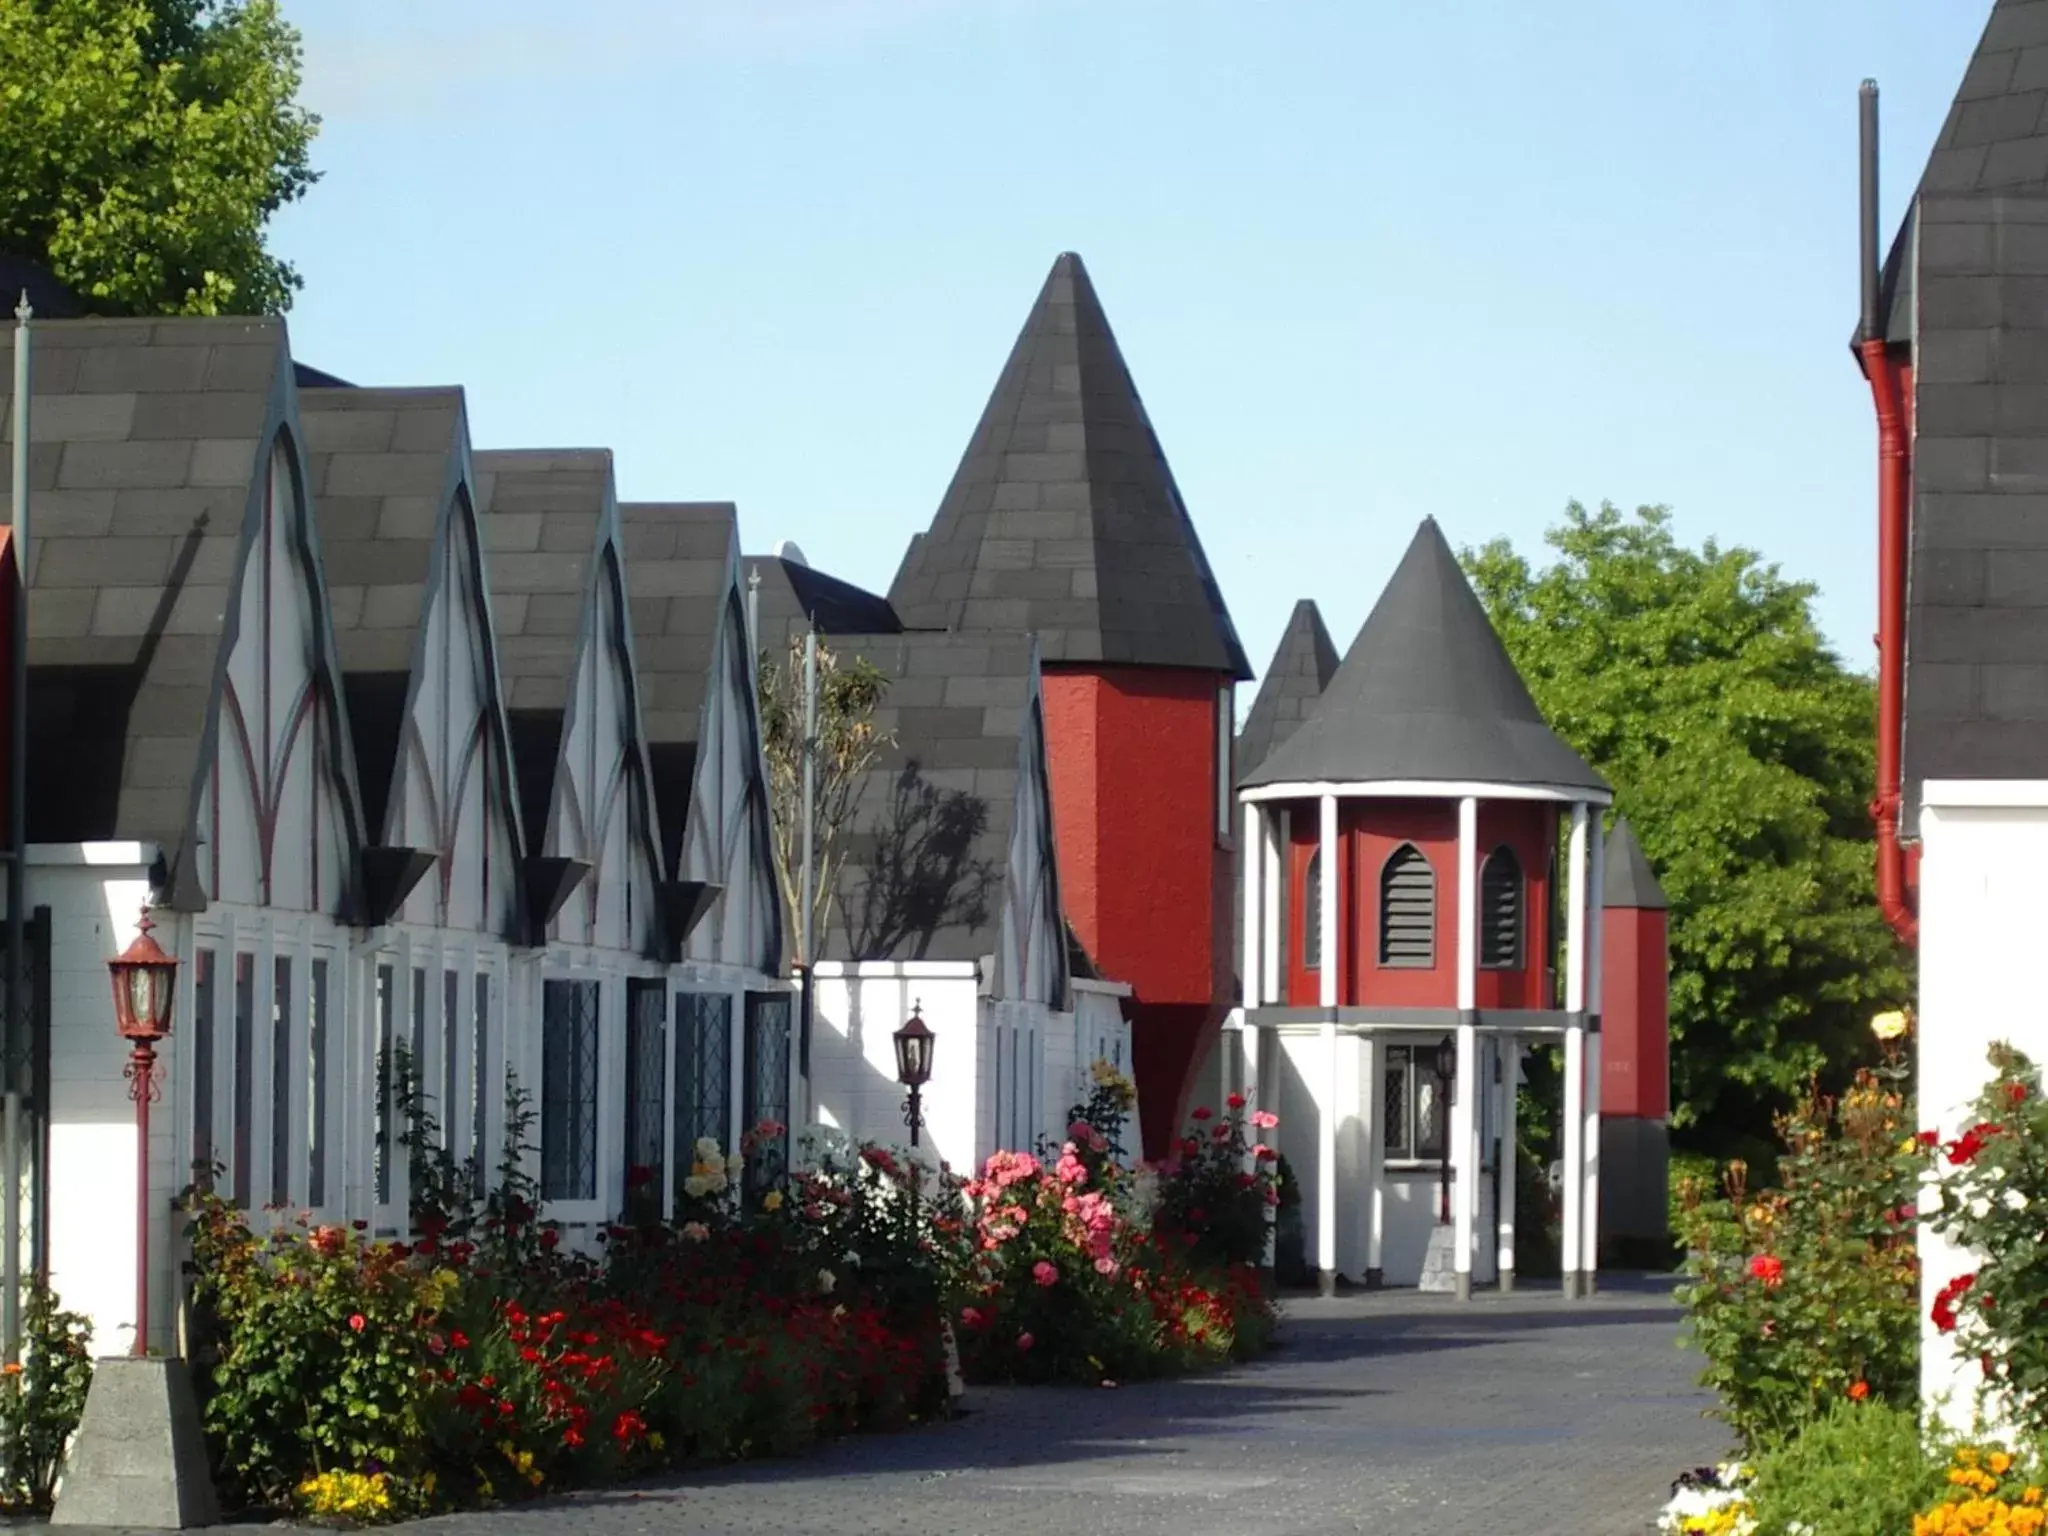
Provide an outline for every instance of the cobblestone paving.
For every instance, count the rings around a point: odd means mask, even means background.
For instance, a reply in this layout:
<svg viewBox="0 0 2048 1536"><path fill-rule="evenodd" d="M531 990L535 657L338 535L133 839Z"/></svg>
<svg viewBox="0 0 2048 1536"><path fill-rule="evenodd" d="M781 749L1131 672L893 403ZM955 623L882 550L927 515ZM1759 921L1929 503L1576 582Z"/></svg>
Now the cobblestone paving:
<svg viewBox="0 0 2048 1536"><path fill-rule="evenodd" d="M1708 1399L1691 1385L1697 1362L1674 1346L1678 1317L1665 1283L1619 1282L1591 1301L1569 1306L1547 1291L1457 1303L1405 1293L1290 1302L1283 1348L1261 1363L1214 1378L1107 1390L976 1390L966 1418L924 1431L846 1441L817 1456L504 1513L443 1518L414 1528L423 1536L736 1536L997 1535L1090 1531L1110 1536L1198 1536L1237 1529L1275 1536L1368 1531L1376 1536L1644 1536L1677 1471L1725 1453L1726 1435L1702 1414Z"/></svg>

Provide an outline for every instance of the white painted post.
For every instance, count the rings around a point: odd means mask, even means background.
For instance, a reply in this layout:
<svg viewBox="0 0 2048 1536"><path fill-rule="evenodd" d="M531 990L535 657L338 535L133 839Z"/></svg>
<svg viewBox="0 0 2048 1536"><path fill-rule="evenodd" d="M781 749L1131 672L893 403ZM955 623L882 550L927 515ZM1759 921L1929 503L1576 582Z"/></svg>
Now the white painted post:
<svg viewBox="0 0 2048 1536"><path fill-rule="evenodd" d="M1565 969L1567 1024L1564 1053L1562 1267L1563 1291L1569 1300L1580 1295L1585 1185L1585 1006L1588 846L1588 807L1583 802L1572 806L1568 854L1567 952Z"/></svg>
<svg viewBox="0 0 2048 1536"><path fill-rule="evenodd" d="M1519 1171L1518 1148L1518 1085L1521 1044L1517 1037L1505 1034L1497 1040L1501 1075L1499 1120L1500 1132L1500 1208L1497 1214L1497 1259L1498 1283L1502 1293L1513 1291L1515 1267L1515 1235Z"/></svg>
<svg viewBox="0 0 2048 1536"><path fill-rule="evenodd" d="M1322 1025L1323 1066L1322 1081L1315 1095L1318 1111L1317 1253L1318 1281L1323 1295L1334 1294L1336 1270L1337 1168L1337 1136L1338 1098L1337 1094L1338 1038L1335 1020L1326 1020ZM1326 966L1331 956L1325 951Z"/></svg>
<svg viewBox="0 0 2048 1536"><path fill-rule="evenodd" d="M1470 796L1460 799L1457 876L1457 954L1456 1003L1461 1015L1456 1039L1457 1051L1456 1079L1450 1118L1455 1291L1461 1299L1470 1299L1478 1193L1478 1095L1475 1011L1478 956L1478 800Z"/></svg>
<svg viewBox="0 0 2048 1536"><path fill-rule="evenodd" d="M1456 885L1457 903L1457 950L1456 1005L1462 1012L1476 1008L1476 975L1478 960L1478 870L1477 800L1467 796L1459 802L1458 868Z"/></svg>
<svg viewBox="0 0 2048 1536"><path fill-rule="evenodd" d="M1362 1094L1365 1143L1365 1178L1367 1202L1366 1287L1377 1288L1383 1283L1385 1110L1383 1076L1385 1049L1375 1034L1363 1035Z"/></svg>
<svg viewBox="0 0 2048 1536"><path fill-rule="evenodd" d="M1281 978L1283 886L1281 852L1285 842L1288 813L1284 810L1264 817L1264 837L1260 856L1263 861L1262 959L1264 982L1264 996L1275 1001L1285 1001L1286 993Z"/></svg>
<svg viewBox="0 0 2048 1536"><path fill-rule="evenodd" d="M1596 807L1589 811L1586 943L1585 1008L1591 1022L1586 1042L1585 1125L1584 1133L1585 1185L1582 1208L1582 1290L1590 1296L1597 1287L1600 1216L1599 1182L1602 1133L1602 1101L1603 1041L1598 1022L1602 1011L1602 961L1604 918L1604 840L1600 810Z"/></svg>
<svg viewBox="0 0 2048 1536"><path fill-rule="evenodd" d="M1338 909L1339 889L1338 801L1334 795L1324 795L1320 802L1319 873L1320 934L1319 1003L1325 1009L1336 1008L1339 1000L1338 982L1342 958L1339 953L1340 926Z"/></svg>
<svg viewBox="0 0 2048 1536"><path fill-rule="evenodd" d="M1266 870L1264 820L1259 803L1247 801L1244 806L1244 828L1240 855L1243 860L1241 999L1246 1012L1265 1003L1264 952L1263 926L1265 909L1263 883Z"/></svg>

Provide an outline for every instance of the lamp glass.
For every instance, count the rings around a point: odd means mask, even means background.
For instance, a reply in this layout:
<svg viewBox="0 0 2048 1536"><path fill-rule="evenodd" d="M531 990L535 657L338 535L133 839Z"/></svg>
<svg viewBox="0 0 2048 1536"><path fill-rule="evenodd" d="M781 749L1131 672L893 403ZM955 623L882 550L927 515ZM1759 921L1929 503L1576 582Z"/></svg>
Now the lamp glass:
<svg viewBox="0 0 2048 1536"><path fill-rule="evenodd" d="M935 1037L919 1015L915 1014L893 1037L896 1053L899 1083L907 1087L920 1087L930 1080Z"/></svg>
<svg viewBox="0 0 2048 1536"><path fill-rule="evenodd" d="M1447 1035L1440 1042L1435 1052L1434 1065L1437 1076L1448 1081L1455 1075L1457 1068L1457 1050L1455 1040Z"/></svg>

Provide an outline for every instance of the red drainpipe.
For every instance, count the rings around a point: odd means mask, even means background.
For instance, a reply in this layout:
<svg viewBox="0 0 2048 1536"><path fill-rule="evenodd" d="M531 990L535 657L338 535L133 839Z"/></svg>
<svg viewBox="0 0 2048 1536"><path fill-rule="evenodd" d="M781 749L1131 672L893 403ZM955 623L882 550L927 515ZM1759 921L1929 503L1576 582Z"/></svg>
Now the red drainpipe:
<svg viewBox="0 0 2048 1536"><path fill-rule="evenodd" d="M1900 841L1906 587L1909 517L1911 364L1891 354L1882 313L1878 242L1878 93L1875 81L1865 80L1860 90L1860 221L1862 281L1862 311L1857 353L1874 398L1878 432L1879 548L1877 751L1875 795L1871 807L1877 835L1876 892L1883 916L1904 943L1915 944L1917 937L1917 848L1911 857Z"/></svg>

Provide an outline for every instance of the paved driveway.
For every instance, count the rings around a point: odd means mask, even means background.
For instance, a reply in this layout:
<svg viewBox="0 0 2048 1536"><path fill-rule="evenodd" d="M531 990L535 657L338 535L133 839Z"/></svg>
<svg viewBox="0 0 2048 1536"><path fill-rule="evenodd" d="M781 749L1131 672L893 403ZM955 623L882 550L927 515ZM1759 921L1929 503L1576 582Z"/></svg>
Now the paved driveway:
<svg viewBox="0 0 2048 1536"><path fill-rule="evenodd" d="M1371 1532L1378 1536L1643 1536L1676 1471L1726 1452L1725 1433L1701 1416L1708 1400L1691 1385L1697 1362L1675 1347L1677 1313L1663 1284L1636 1284L1569 1306L1545 1291L1457 1304L1403 1293L1291 1302L1282 1350L1256 1365L1214 1378L1109 1390L976 1391L967 1418L919 1433L854 1439L800 1462L747 1467L631 1493L612 1492L510 1513L443 1518L416 1528L425 1536L632 1536L636 1533L967 1536L1083 1532L1114 1536Z"/></svg>

